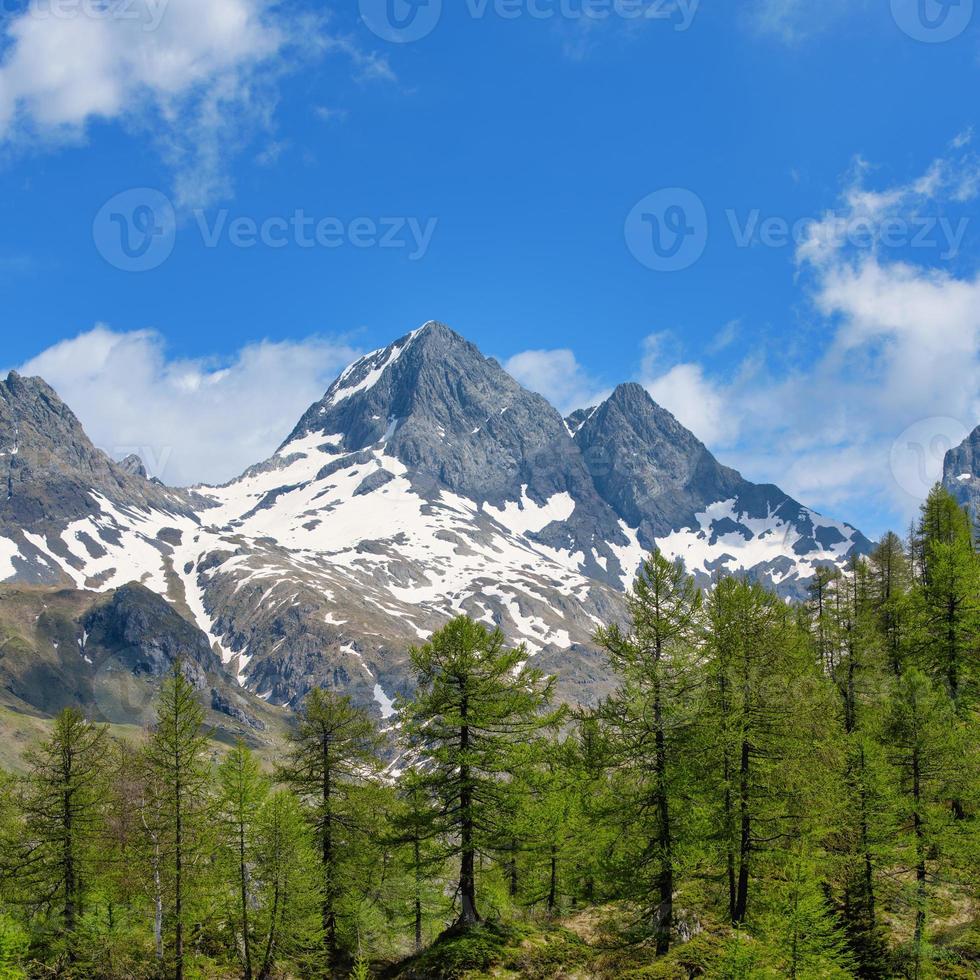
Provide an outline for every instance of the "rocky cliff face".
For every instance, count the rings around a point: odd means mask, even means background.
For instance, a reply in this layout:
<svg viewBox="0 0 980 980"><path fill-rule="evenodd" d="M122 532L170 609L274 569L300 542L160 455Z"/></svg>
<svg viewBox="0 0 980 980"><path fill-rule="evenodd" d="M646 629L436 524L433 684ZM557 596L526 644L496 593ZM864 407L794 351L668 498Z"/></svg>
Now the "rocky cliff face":
<svg viewBox="0 0 980 980"><path fill-rule="evenodd" d="M226 486L179 494L147 482L134 463L116 464L92 448L72 415L42 382L11 378L0 437L30 430L30 479L15 483L0 541L0 580L66 580L77 588L117 590L134 580L166 599L202 630L215 656L244 686L275 705L294 704L314 684L344 690L386 717L393 694L411 689L407 651L459 611L500 627L559 679L560 692L569 700L592 701L611 683L589 640L596 626L620 614L622 597L644 555L654 547L683 560L706 586L720 572L751 573L789 597L801 595L819 564L843 563L870 545L854 528L818 516L773 487L756 486L717 462L704 445L636 385L623 385L602 405L563 419L544 399L523 389L494 362L448 328L433 322L351 365L306 413L275 455ZM168 655L161 649L132 655L149 669Z"/></svg>
<svg viewBox="0 0 980 980"><path fill-rule="evenodd" d="M150 725L161 681L179 659L184 674L202 694L203 703L210 709L208 723L226 740L243 736L255 744L284 725L285 719L239 686L198 628L174 611L164 598L133 583L108 594L40 587L0 586L0 704L17 712L38 711L51 715L68 706L78 707L95 720L124 725Z"/></svg>
<svg viewBox="0 0 980 980"><path fill-rule="evenodd" d="M93 446L73 413L41 378L25 378L13 372L0 385L0 485L7 491L0 495L0 533L16 546L0 546L0 566L9 561L15 573L6 578L41 583L68 583L76 578L71 574L105 553L105 542L94 522L105 506L135 514L153 511L189 518L206 504L199 498L149 482L131 463L119 465ZM66 527L73 527L74 547L61 540Z"/></svg>
<svg viewBox="0 0 980 980"><path fill-rule="evenodd" d="M980 426L978 426L962 444L948 452L945 458L943 484L964 506L968 506L976 517L980 517Z"/></svg>

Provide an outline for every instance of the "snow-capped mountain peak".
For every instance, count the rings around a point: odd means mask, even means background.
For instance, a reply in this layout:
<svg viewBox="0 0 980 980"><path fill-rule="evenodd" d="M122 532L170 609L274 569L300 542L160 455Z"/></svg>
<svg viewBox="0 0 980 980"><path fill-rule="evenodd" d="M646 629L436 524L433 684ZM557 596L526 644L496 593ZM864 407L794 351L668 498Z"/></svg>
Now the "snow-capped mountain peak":
<svg viewBox="0 0 980 980"><path fill-rule="evenodd" d="M644 555L653 548L683 559L704 584L723 571L757 574L789 596L800 594L820 563L842 563L869 544L854 528L820 518L773 487L756 486L717 462L705 446L636 384L621 385L605 403L566 420L540 396L525 390L495 362L443 324L432 322L350 365L305 414L274 456L223 487L199 488L194 496L154 487L133 466L118 466L105 458L64 463L79 500L54 509L44 527L17 529L0 538L0 578L68 582L80 588L110 589L138 578L199 624L243 685L276 704L293 702L315 683L342 689L374 708L411 685L406 651L459 611L503 628L514 642L523 641L545 669L557 672L566 698L587 701L604 691L604 679L589 640L596 626L618 615L623 594ZM26 413L0 413L0 436L9 439Z"/></svg>

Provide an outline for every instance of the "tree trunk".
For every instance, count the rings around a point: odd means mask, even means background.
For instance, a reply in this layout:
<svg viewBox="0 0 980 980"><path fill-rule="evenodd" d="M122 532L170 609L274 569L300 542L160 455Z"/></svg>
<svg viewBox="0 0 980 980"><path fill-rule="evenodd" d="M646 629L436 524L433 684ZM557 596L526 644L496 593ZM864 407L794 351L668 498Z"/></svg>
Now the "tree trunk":
<svg viewBox="0 0 980 980"><path fill-rule="evenodd" d="M279 912L280 894L278 875L274 892L269 931L259 980L267 980L271 976L272 962L276 936Z"/></svg>
<svg viewBox="0 0 980 980"><path fill-rule="evenodd" d="M174 939L174 980L184 980L184 826L179 777L176 786L176 831L174 837L174 916L176 920L176 933Z"/></svg>
<svg viewBox="0 0 980 980"><path fill-rule="evenodd" d="M865 786L865 775L866 759L863 745L860 752L861 778L860 807L861 811L860 830L864 864L864 884L869 928L873 933L876 928L876 904L873 869L873 859L870 848L867 793Z"/></svg>
<svg viewBox="0 0 980 980"><path fill-rule="evenodd" d="M479 923L481 919L477 910L475 888L475 851L473 805L469 766L464 762L460 768L461 857L459 890L461 899L461 912L459 924L466 927ZM461 702L461 712L460 747L464 760L470 748L470 731L467 723L468 713L468 703L465 695Z"/></svg>
<svg viewBox="0 0 980 980"><path fill-rule="evenodd" d="M921 814L921 761L917 746L912 755L913 793L914 808L913 821L916 846L916 911L914 935L914 980L919 980L921 974L922 947L924 938L926 915L926 851L923 822Z"/></svg>
<svg viewBox="0 0 980 980"><path fill-rule="evenodd" d="M666 955L669 951L673 918L673 901L674 873L672 857L672 835L668 794L666 737L664 725L660 678L658 673L654 680L654 712L656 755L657 804L659 829L660 871L657 878L658 900L655 916L656 951L658 956ZM658 644L657 665L655 670L659 671L660 652Z"/></svg>
<svg viewBox="0 0 980 980"><path fill-rule="evenodd" d="M750 747L748 742L743 740L741 752L740 777L740 834L738 878L733 923L738 926L745 921L747 910L749 875L749 859L751 847L751 821L749 809L749 793Z"/></svg>
<svg viewBox="0 0 980 980"><path fill-rule="evenodd" d="M729 922L735 923L735 915L737 895L735 854L734 847L735 826L734 815L734 806L732 790L732 766L727 735L727 719L728 713L727 682L723 673L720 679L721 707L723 719L723 772L724 794L723 803L726 850L726 863L729 903Z"/></svg>
<svg viewBox="0 0 980 980"><path fill-rule="evenodd" d="M324 931L328 964L328 971L335 964L337 949L336 915L334 897L334 863L331 808L332 792L331 778L332 774L329 738L325 733L321 742L323 783L322 788L323 822L322 833L322 852L321 856L325 890L322 911L322 923Z"/></svg>
<svg viewBox="0 0 980 980"><path fill-rule="evenodd" d="M62 860L63 870L64 910L65 930L72 935L76 928L76 898L77 888L74 849L74 833L72 815L72 804L70 794L67 788L63 794L62 822L63 826L63 855ZM66 759L63 777L67 785L71 779L71 763Z"/></svg>
<svg viewBox="0 0 980 980"><path fill-rule="evenodd" d="M248 905L247 871L244 823L239 822L240 890L242 916L244 975L245 980L252 980L252 973L251 950L249 928Z"/></svg>
<svg viewBox="0 0 980 980"><path fill-rule="evenodd" d="M549 915L555 914L557 903L557 882L558 860L558 846L552 843L550 851L550 881L547 908Z"/></svg>
<svg viewBox="0 0 980 980"><path fill-rule="evenodd" d="M422 950L422 928L423 924L422 911L422 878L420 840L416 833L413 843L414 875L414 947L416 954Z"/></svg>

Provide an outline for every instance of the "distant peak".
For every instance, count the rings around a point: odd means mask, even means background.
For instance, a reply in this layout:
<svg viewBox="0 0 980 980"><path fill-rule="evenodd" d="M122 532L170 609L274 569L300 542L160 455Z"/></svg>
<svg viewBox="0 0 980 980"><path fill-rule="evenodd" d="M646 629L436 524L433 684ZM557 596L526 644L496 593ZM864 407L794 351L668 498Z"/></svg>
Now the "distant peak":
<svg viewBox="0 0 980 980"><path fill-rule="evenodd" d="M439 339L454 342L466 342L463 337L443 322L434 320L428 321L408 336L414 340L425 338Z"/></svg>
<svg viewBox="0 0 980 980"><path fill-rule="evenodd" d="M640 384L636 382L628 382L618 385L610 397L609 401L632 401L638 399L655 404L652 398L644 387Z"/></svg>

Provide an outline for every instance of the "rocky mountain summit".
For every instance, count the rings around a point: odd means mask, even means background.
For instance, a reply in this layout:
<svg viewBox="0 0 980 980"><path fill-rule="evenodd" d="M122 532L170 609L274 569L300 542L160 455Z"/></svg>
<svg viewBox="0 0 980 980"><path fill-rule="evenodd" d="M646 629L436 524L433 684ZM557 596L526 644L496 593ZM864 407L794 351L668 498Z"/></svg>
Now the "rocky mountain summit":
<svg viewBox="0 0 980 980"><path fill-rule="evenodd" d="M589 640L597 625L619 615L623 594L644 555L655 547L679 559L706 586L722 571L757 576L789 598L802 596L817 568L868 551L871 543L853 527L820 517L772 486L753 485L725 466L638 385L621 385L604 404L564 419L544 398L524 389L493 360L443 324L430 323L350 365L303 417L275 454L225 486L175 492L151 482L132 459L116 464L92 447L74 417L41 380L10 377L1 391L0 438L16 448L5 510L0 508L0 582L55 582L77 589L107 591L138 581L200 629L217 658L242 686L274 705L293 705L316 683L344 691L388 718L394 694L411 690L407 651L459 611L500 626L514 642L524 642L543 669L558 673L563 697L587 703L606 691L609 679Z"/></svg>

